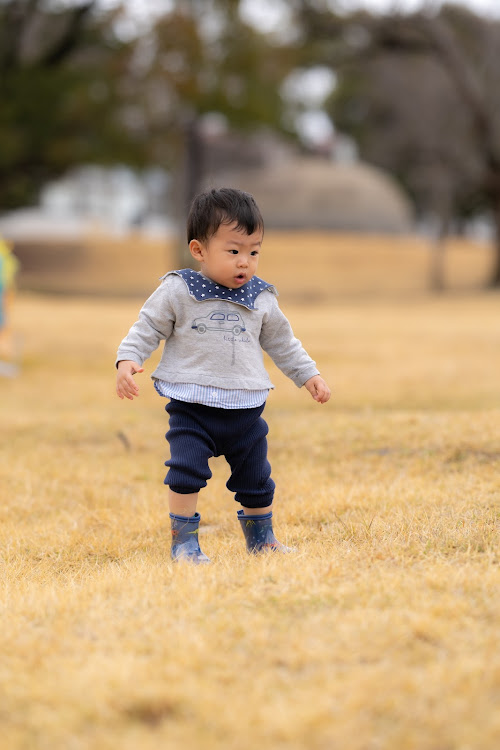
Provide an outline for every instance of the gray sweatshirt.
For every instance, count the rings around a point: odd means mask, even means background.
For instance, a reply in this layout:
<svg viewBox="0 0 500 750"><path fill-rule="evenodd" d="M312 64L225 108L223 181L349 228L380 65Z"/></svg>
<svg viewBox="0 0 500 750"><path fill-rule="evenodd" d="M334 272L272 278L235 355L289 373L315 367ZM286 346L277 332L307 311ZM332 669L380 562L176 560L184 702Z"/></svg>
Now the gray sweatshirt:
<svg viewBox="0 0 500 750"><path fill-rule="evenodd" d="M318 372L315 362L311 359L295 336L287 319L278 306L276 289L256 276L239 290L232 290L217 285L198 272L185 269L166 273L160 285L144 304L137 320L119 346L116 361L132 360L141 365L158 347L161 341L165 341L162 357L151 377L173 383L192 383L227 389L261 390L274 387L264 367L262 350L266 351L281 370L299 387Z"/></svg>

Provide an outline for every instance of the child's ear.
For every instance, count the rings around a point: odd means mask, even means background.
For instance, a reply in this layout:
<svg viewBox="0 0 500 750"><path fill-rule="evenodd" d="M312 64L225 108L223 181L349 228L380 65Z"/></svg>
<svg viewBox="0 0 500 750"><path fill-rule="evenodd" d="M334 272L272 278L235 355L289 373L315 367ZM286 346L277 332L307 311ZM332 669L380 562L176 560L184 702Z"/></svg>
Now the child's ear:
<svg viewBox="0 0 500 750"><path fill-rule="evenodd" d="M203 261L204 251L204 245L198 240L194 239L189 242L189 249L192 256L195 260L199 261Z"/></svg>

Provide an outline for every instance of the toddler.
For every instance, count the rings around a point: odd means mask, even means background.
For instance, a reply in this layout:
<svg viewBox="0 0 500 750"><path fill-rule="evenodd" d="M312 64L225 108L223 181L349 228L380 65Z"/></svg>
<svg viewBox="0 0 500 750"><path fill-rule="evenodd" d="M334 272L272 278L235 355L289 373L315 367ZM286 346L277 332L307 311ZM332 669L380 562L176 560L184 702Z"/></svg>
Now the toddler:
<svg viewBox="0 0 500 750"><path fill-rule="evenodd" d="M325 403L330 399L330 390L279 308L276 288L256 275L263 239L264 223L257 204L250 194L235 189L224 188L199 194L193 201L187 223L189 249L201 270L184 269L168 272L141 309L139 317L119 346L117 357L117 395L131 400L140 394L133 376L143 372L143 364L161 342L165 341L161 361L151 376L158 394L168 399L169 429L166 435L170 449L169 470L164 481L169 487L169 506L172 531L171 559L201 564L211 562L200 549L198 534L200 516L197 510L198 493L212 475L208 463L212 456L224 455L232 471L227 486L242 507L237 513L249 552L277 551L285 553L291 550L276 539L272 525L272 505L275 486L267 456L267 425L262 416L269 389L274 388L264 367L262 350L266 351L281 370L299 387L304 385L316 402Z"/></svg>

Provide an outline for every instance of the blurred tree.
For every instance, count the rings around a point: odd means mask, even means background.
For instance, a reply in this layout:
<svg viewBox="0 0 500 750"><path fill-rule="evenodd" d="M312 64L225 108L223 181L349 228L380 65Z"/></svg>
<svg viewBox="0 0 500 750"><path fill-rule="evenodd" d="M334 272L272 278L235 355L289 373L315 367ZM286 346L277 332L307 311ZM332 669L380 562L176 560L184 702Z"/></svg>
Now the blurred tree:
<svg viewBox="0 0 500 750"><path fill-rule="evenodd" d="M284 103L279 94L280 86L296 60L294 47L245 23L241 17L239 0L173 0L170 10L159 17L148 33L137 39L135 76L134 87L138 95L136 105L144 113L156 161L174 168L175 177L176 213L182 226L189 203L200 187L204 166L206 145L202 132L203 117L210 113L221 113L230 128L247 131L263 126L286 132L283 115ZM183 259L186 264L193 260L186 251Z"/></svg>
<svg viewBox="0 0 500 750"><path fill-rule="evenodd" d="M423 12L406 15L376 16L360 11L346 15L333 13L325 2L300 0L303 33L308 41L307 52L312 63L330 64L338 75L338 85L329 102L329 111L337 126L355 138L362 157L393 172L412 195L421 214L433 213L439 217L441 237L447 232L452 218L463 218L489 210L496 229L496 261L490 282L495 287L500 286L500 72L497 63L500 51L500 23L485 19L462 7L445 5L436 15ZM433 286L442 287L442 244L438 242L433 275Z"/></svg>
<svg viewBox="0 0 500 750"><path fill-rule="evenodd" d="M205 145L199 124L207 113L222 113L229 127L246 131L263 125L286 132L283 115L284 103L278 92L295 59L295 48L270 33L260 32L244 22L240 13L240 0L172 0L163 13L145 24L133 25L125 4L116 6L112 12L101 12L96 0L59 4L49 0L0 0L0 207L4 209L24 204L33 198L41 185L74 165L86 162L141 164L159 164L174 172L178 215L181 225L190 201L201 185Z"/></svg>
<svg viewBox="0 0 500 750"><path fill-rule="evenodd" d="M72 165L87 162L111 163L121 161L138 164L145 163L147 152L142 135L127 118L127 93L123 86L133 51L133 45L118 38L113 27L116 14L94 13L94 0L63 7L41 0L1 0L0 5L0 206L3 210L32 202L43 182L66 171Z"/></svg>

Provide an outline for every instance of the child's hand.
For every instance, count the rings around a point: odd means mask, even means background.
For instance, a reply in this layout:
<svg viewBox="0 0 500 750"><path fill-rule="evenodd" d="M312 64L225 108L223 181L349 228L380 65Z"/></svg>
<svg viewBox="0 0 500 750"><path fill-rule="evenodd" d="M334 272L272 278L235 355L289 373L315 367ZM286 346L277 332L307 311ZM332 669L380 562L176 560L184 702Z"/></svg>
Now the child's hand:
<svg viewBox="0 0 500 750"><path fill-rule="evenodd" d="M145 369L133 361L123 360L118 363L117 372L117 379L116 388L117 394L121 400L125 397L130 400L139 395L139 389L132 376L137 373L142 373Z"/></svg>
<svg viewBox="0 0 500 750"><path fill-rule="evenodd" d="M331 392L326 382L320 375L316 375L307 380L305 384L306 389L309 391L313 399L319 403L326 403L330 398Z"/></svg>

